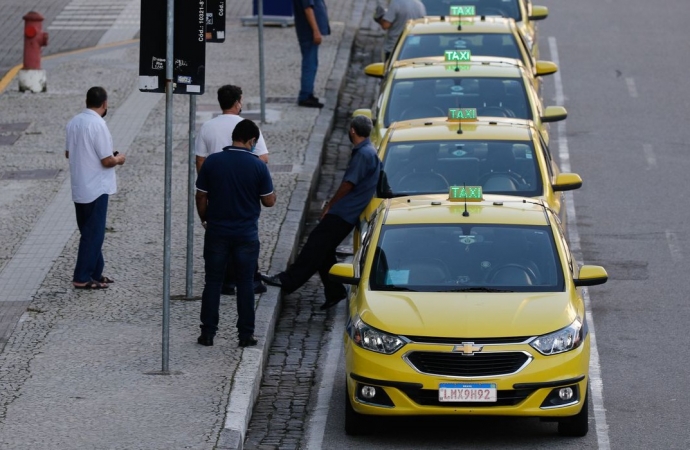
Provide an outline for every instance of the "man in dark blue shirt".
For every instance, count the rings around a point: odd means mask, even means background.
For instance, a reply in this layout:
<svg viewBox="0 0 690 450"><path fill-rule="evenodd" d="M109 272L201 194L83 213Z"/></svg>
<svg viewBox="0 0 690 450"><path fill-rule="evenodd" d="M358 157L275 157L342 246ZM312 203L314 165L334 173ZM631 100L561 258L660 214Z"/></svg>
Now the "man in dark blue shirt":
<svg viewBox="0 0 690 450"><path fill-rule="evenodd" d="M239 345L243 347L256 345L257 340L254 336L254 308L253 275L256 269L259 254L258 221L262 206L272 207L276 200L271 177L266 164L253 153L260 134L259 129L254 122L246 119L237 124L232 133L232 145L225 148L220 152L209 155L202 166L196 182L196 205L198 214L206 231L204 242L205 280L200 317L201 323L201 334L197 341L200 345L211 346L218 327L221 288L227 263L232 264L237 278L236 283Z"/></svg>
<svg viewBox="0 0 690 450"><path fill-rule="evenodd" d="M288 269L273 276L262 275L262 279L269 285L281 287L288 294L296 290L309 280L314 273L318 272L324 285L325 303L321 306L322 310L330 308L346 297L346 290L343 284L330 280L328 274L330 269L336 262L336 248L348 236L355 226L361 214L374 195L381 171L381 163L369 137L372 127L371 120L364 116L355 116L350 123L349 137L354 146L349 163L339 188L324 209L319 223L310 234L304 246L294 262Z"/></svg>
<svg viewBox="0 0 690 450"><path fill-rule="evenodd" d="M313 94L316 75L318 67L318 48L322 41L322 36L329 35L330 31L326 5L324 0L293 0L295 27L302 57L300 91L298 97L298 106L315 107L320 108L324 106Z"/></svg>

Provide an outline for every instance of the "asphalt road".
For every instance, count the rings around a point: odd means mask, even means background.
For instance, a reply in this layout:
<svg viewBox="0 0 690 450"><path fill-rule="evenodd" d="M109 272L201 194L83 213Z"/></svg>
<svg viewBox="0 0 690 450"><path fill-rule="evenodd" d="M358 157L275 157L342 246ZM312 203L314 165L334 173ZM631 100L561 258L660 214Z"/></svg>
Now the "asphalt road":
<svg viewBox="0 0 690 450"><path fill-rule="evenodd" d="M552 126L552 152L560 156L560 164L584 177L584 186L570 197L569 230L581 262L606 266L610 276L608 284L591 288L589 306L595 329L598 360L593 359L593 369L600 370L601 389L595 392L597 411L590 405L590 434L582 439L559 438L555 425L531 419L414 419L379 422L379 431L372 436L352 438L344 434L344 372L341 355L342 333L332 333L336 341L323 343L329 352L320 384L313 391L320 398L311 418L306 439L309 449L384 448L534 448L663 449L690 449L690 431L684 406L690 402L687 388L690 335L686 332L690 309L688 297L690 293L688 227L690 212L687 201L690 145L688 64L690 32L686 26L690 13L686 0L669 0L659 3L607 0L546 0L536 2L550 7L550 17L539 25L541 58L558 60L560 74L545 79L544 103L565 105L569 112L568 120ZM344 323L344 304L339 313Z"/></svg>

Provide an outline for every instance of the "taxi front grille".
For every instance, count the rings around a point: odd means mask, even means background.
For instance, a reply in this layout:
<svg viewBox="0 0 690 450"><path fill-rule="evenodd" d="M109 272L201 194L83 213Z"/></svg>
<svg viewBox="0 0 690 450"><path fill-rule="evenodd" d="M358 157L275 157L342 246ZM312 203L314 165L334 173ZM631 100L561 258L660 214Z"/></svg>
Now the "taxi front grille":
<svg viewBox="0 0 690 450"><path fill-rule="evenodd" d="M456 408L461 407L484 408L506 406L513 406L519 404L536 390L531 389L509 390L497 390L497 402L440 402L439 397L438 390L431 390L411 388L401 389L411 400L420 405L425 406L431 406L452 407Z"/></svg>
<svg viewBox="0 0 690 450"><path fill-rule="evenodd" d="M410 364L421 373L444 376L470 377L493 376L511 374L516 372L527 363L530 358L528 354L521 352L508 352L476 353L472 355L464 355L460 353L442 352L426 352L417 351L409 353L406 357Z"/></svg>

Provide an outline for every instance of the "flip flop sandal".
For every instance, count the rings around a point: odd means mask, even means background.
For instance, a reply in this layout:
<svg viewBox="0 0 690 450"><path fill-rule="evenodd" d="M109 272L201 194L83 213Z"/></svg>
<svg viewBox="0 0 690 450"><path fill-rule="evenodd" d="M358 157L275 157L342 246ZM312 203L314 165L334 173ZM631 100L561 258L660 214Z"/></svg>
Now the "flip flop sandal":
<svg viewBox="0 0 690 450"><path fill-rule="evenodd" d="M93 290L102 289L107 289L108 285L105 283L100 283L96 281L93 280L88 282L83 285L74 285L75 290L76 289Z"/></svg>
<svg viewBox="0 0 690 450"><path fill-rule="evenodd" d="M110 278L106 276L102 276L99 281L101 283L110 284L115 282L115 280Z"/></svg>

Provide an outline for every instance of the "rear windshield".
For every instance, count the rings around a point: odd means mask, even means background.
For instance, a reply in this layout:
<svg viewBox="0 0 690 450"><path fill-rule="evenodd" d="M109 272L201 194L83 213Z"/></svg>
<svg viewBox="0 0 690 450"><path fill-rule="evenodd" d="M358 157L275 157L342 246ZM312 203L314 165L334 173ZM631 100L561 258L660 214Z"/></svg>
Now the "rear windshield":
<svg viewBox="0 0 690 450"><path fill-rule="evenodd" d="M482 186L485 193L515 195L530 197L542 195L543 187L534 146L531 141L460 140L450 141L421 141L394 143L389 143L383 161L383 168L388 186L382 190L394 196L429 194L446 194L451 186Z"/></svg>
<svg viewBox="0 0 690 450"><path fill-rule="evenodd" d="M486 56L511 58L523 60L517 43L513 34L486 33L482 34L471 33L446 33L444 34L432 34L408 35L402 44L398 60L437 56L443 56L445 51L455 49L462 50L469 49L474 56Z"/></svg>
<svg viewBox="0 0 690 450"><path fill-rule="evenodd" d="M385 127L396 121L436 117L447 117L449 108L476 108L478 116L505 117L532 120L532 112L528 105L527 94L522 78L458 77L445 77L441 78L399 79L393 81L384 118Z"/></svg>
<svg viewBox="0 0 690 450"><path fill-rule="evenodd" d="M453 0L421 0L426 9L426 15L431 16L448 16L450 12L450 7L458 5L467 6L475 6L476 10L476 15L499 16L510 18L520 21L521 17L518 0L464 0L460 2Z"/></svg>
<svg viewBox="0 0 690 450"><path fill-rule="evenodd" d="M384 226L381 232L370 276L371 290L384 291L453 292L562 292L564 288L563 276L550 226L526 226L471 224L467 225L443 224L439 225L424 225Z"/></svg>

